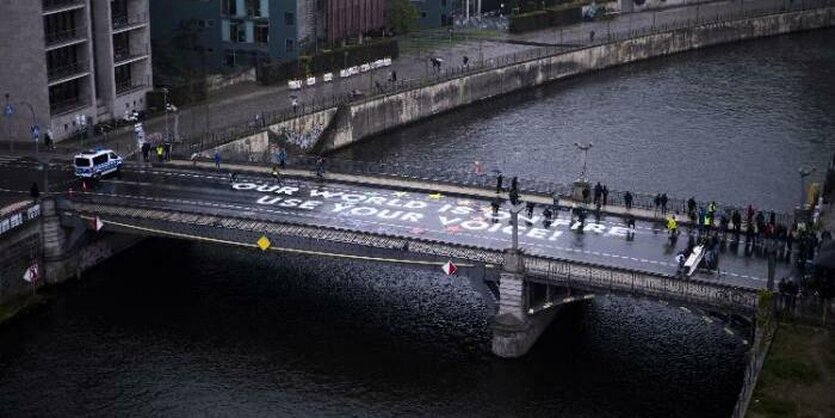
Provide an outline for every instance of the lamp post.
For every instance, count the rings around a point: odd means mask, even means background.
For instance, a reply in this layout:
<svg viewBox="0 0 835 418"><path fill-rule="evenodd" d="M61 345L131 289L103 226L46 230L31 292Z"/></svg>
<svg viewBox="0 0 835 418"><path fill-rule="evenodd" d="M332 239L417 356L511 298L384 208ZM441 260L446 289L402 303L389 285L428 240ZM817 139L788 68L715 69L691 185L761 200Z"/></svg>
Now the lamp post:
<svg viewBox="0 0 835 418"><path fill-rule="evenodd" d="M11 128L11 117L14 113L14 106L10 102L10 94L5 92L6 103L4 107L4 114L6 122L7 128L7 136L9 143L11 153L14 149L13 144L14 142L12 137Z"/></svg>
<svg viewBox="0 0 835 418"><path fill-rule="evenodd" d="M585 145L575 141L575 147L581 151L582 169L578 179L574 183L573 198L576 200L583 200L583 191L589 188L589 184L587 174L587 158L588 150L594 145L590 142Z"/></svg>
<svg viewBox="0 0 835 418"><path fill-rule="evenodd" d="M78 128L78 134L82 149L84 146L84 142L86 134L87 123L87 119L86 115L80 114L75 115L75 121Z"/></svg>
<svg viewBox="0 0 835 418"><path fill-rule="evenodd" d="M162 90L164 95L164 102L165 114L164 118L165 120L165 124L166 140L170 140L171 135L170 134L169 119L168 115L169 113L168 92L168 88L164 87Z"/></svg>
<svg viewBox="0 0 835 418"><path fill-rule="evenodd" d="M587 158L588 150L593 147L593 143L590 142L584 145L578 142L575 142L575 146L582 152L582 171L579 177L578 181L586 183L588 182L587 175Z"/></svg>

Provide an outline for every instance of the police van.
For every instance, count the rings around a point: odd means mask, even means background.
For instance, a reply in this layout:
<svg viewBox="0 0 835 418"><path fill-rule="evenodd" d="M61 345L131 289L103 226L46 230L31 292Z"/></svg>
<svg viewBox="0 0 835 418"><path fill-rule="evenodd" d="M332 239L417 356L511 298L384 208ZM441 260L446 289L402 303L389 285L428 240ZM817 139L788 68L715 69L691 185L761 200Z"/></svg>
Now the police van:
<svg viewBox="0 0 835 418"><path fill-rule="evenodd" d="M75 155L74 160L75 176L83 178L91 178L98 179L105 175L112 173L120 174L119 170L124 160L111 150L102 149L104 150L92 150L83 152Z"/></svg>

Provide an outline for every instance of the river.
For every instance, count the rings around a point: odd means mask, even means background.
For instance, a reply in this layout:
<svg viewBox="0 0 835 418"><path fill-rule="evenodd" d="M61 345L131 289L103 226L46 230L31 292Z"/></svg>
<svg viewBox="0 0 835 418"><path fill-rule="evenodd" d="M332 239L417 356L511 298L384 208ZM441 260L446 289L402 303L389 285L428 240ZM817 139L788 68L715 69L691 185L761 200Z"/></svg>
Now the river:
<svg viewBox="0 0 835 418"><path fill-rule="evenodd" d="M397 267L262 253L172 240L151 239L86 273L83 279L56 288L47 303L0 327L0 415L25 416L109 415L325 415L420 416L727 417L740 387L748 329L743 323L705 322L700 313L647 300L602 296L564 311L526 357L512 361L491 356L489 318L479 296L464 279ZM572 144L575 140L593 140L591 175L619 189L668 190L676 196L694 195L787 209L798 196L796 166L810 163L822 168L835 140L831 109L835 106L835 31L823 31L719 47L606 71L479 105L369 141L338 154L364 159L419 162L428 165L465 164L474 159L501 163L506 171L567 181L579 170Z"/></svg>

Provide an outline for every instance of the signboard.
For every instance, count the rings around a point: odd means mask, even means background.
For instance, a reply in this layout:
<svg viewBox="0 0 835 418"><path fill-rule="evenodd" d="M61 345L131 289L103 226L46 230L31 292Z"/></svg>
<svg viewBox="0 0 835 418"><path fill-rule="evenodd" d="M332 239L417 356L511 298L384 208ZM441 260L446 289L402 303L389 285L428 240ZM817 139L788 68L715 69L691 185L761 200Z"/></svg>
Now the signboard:
<svg viewBox="0 0 835 418"><path fill-rule="evenodd" d="M454 275L457 271L457 266L450 261L446 263L441 267L445 274L449 276Z"/></svg>
<svg viewBox="0 0 835 418"><path fill-rule="evenodd" d="M31 131L33 140L38 141L40 137L40 128L38 125L35 125L31 126Z"/></svg>
<svg viewBox="0 0 835 418"><path fill-rule="evenodd" d="M33 283L37 281L39 277L39 267L36 261L27 268L22 277L26 282Z"/></svg>
<svg viewBox="0 0 835 418"><path fill-rule="evenodd" d="M11 117L14 113L14 106L13 108L12 104L6 104L6 105L4 108L4 116L9 117Z"/></svg>

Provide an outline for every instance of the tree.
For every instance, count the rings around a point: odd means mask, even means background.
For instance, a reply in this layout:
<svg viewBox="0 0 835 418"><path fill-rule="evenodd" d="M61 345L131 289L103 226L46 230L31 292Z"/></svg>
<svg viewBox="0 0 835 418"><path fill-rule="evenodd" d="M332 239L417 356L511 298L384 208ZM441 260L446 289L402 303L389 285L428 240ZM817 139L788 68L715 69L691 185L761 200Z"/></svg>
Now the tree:
<svg viewBox="0 0 835 418"><path fill-rule="evenodd" d="M419 13L416 7L412 4L410 0L390 0L387 2L386 19L386 25L397 34L405 34L416 29Z"/></svg>

